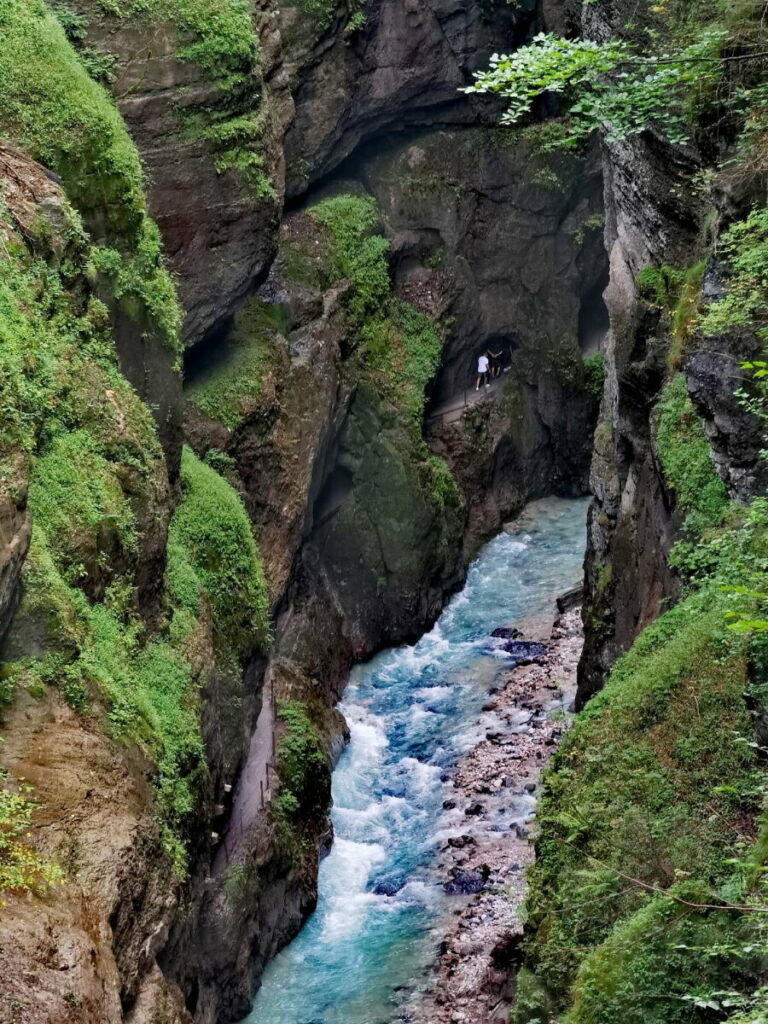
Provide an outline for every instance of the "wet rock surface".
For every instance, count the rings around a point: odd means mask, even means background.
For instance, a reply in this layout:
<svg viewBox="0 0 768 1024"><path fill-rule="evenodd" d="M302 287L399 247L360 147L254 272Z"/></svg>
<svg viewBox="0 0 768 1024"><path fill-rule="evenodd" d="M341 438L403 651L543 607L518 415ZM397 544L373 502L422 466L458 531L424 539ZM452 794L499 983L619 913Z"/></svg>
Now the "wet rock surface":
<svg viewBox="0 0 768 1024"><path fill-rule="evenodd" d="M531 832L541 774L568 725L568 708L575 692L576 669L583 642L579 607L560 616L544 633L547 637L546 653L534 664L515 667L503 688L490 696L480 723L486 727L486 737L462 758L446 788L446 799L454 806L446 812L445 831L451 833L440 851L437 867L445 891L457 901L450 914L433 930L439 953L420 990L403 1009L399 1020L413 1024L483 1024L508 1020L513 970L523 932L520 910L525 894L525 868L534 860Z"/></svg>
<svg viewBox="0 0 768 1024"><path fill-rule="evenodd" d="M350 32L347 11L337 10L331 25L322 26L317 19L307 18L300 6L281 5L280 24L297 115L286 139L288 196L300 195L310 183L327 174L364 140L412 124L456 123L475 124L488 105L460 95L459 90L498 47L509 49L525 37L535 12L535 2L524 0L513 7L493 0L486 9L452 0L409 0L401 5L375 0L366 6L364 25Z"/></svg>
<svg viewBox="0 0 768 1024"><path fill-rule="evenodd" d="M449 464L466 499L469 521L464 551L469 556L506 521L518 514L526 501L550 493L573 496L587 492L591 433L597 413L597 399L585 389L582 354L596 349L606 324L601 294L607 265L602 239L602 186L597 152L589 152L582 158L544 156L524 140L511 139L496 127L438 124L382 137L354 152L322 187L329 192L365 191L376 199L391 248L392 270L397 294L447 326L440 367L428 390L426 438L431 450ZM477 356L488 348L500 352L503 371L483 401L474 405Z"/></svg>
<svg viewBox="0 0 768 1024"><path fill-rule="evenodd" d="M159 17L141 20L117 9L95 8L92 0L77 0L71 6L88 20L88 42L114 61L112 92L146 167L151 211L163 236L166 255L174 273L185 313L183 334L187 345L194 345L232 313L265 274L273 258L283 196L284 165L282 139L294 113L272 0L258 0L252 6L252 24L261 44L260 60L233 91L222 88L211 71L179 56L179 26ZM210 126L261 118L260 153L265 181L269 181L270 189L259 188L235 167L227 166L226 153Z"/></svg>

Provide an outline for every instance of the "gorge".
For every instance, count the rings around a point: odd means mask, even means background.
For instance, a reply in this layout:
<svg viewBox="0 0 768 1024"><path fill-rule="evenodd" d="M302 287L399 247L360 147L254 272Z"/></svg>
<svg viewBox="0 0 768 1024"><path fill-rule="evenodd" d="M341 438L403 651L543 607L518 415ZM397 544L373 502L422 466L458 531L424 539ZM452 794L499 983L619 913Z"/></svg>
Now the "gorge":
<svg viewBox="0 0 768 1024"><path fill-rule="evenodd" d="M520 1024L758 1024L766 1015L764 752L766 701L765 311L768 306L766 6L756 0L482 0L297 0L0 0L0 386L3 396L0 591L0 1023L5 1024L269 1024L472 1021L488 1011L428 1002L474 955L493 984L493 1016ZM447 931L444 868L477 875L481 865L447 841L474 835L444 789L472 777L471 752L527 733L527 715L544 730L536 777L507 771L491 799L502 842L536 839L523 912L522 862L508 879L489 867L461 916L491 899L516 918L503 949L468 950ZM550 658L576 617L538 634L527 618L579 581L588 495L581 654L573 715L524 683L563 666ZM515 659L489 636L499 626L552 647L510 676ZM365 941L329 939L328 915L353 916L363 906ZM501 375L476 392L477 357L500 350ZM380 832L368 875L343 857ZM462 817L442 834L442 814Z"/></svg>

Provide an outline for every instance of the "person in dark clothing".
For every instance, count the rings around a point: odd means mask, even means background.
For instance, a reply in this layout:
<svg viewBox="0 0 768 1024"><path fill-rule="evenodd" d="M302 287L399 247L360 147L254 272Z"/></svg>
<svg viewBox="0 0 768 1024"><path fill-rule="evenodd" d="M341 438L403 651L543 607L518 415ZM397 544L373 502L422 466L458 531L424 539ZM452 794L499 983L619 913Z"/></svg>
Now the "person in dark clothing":
<svg viewBox="0 0 768 1024"><path fill-rule="evenodd" d="M497 352L489 347L488 354L490 369L490 376L493 378L499 377L502 367L503 350L499 348Z"/></svg>

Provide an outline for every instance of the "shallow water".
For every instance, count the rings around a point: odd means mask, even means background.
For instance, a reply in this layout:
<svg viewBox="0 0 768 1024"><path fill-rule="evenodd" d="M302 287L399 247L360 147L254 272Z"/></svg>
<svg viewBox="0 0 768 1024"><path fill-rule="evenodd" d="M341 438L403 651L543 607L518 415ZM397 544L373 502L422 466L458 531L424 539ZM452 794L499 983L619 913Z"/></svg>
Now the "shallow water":
<svg viewBox="0 0 768 1024"><path fill-rule="evenodd" d="M447 899L432 872L433 858L447 835L441 776L485 734L481 711L489 687L514 663L489 632L549 610L554 596L580 581L585 538L586 501L543 500L528 507L519 527L490 540L470 567L464 589L451 600L433 629L412 646L387 650L352 671L341 707L352 737L334 772L332 789L335 842L320 868L318 907L296 939L268 966L247 1024L392 1024L403 992L417 988L435 952L431 927L446 908Z"/></svg>

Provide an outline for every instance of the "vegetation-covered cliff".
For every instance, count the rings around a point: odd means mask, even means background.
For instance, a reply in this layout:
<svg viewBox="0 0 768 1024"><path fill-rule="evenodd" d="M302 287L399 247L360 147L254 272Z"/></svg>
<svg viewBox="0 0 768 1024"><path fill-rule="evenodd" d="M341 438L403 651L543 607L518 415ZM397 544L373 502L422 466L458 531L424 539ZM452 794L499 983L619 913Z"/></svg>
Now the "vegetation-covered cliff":
<svg viewBox="0 0 768 1024"><path fill-rule="evenodd" d="M469 142L478 111L456 91L497 40L522 38L532 17L498 9L499 20L470 8L398 15L389 5L359 13L206 0L191 4L36 4L9 0L0 7L1 326L4 395L1 1013L30 1022L234 1020L245 1011L265 963L296 931L313 903L319 852L328 841L329 764L344 740L341 717L333 709L351 663L385 644L416 637L459 581L476 543L529 497L548 491L546 433L568 417L557 488L578 493L585 485L590 419L596 410L579 355L580 309L594 291L602 267L580 255L587 240L598 254L599 195L594 170L585 185L552 188L553 176L518 194L517 207L549 212L548 240L541 245L563 280L529 283L557 294L567 323L547 325L536 351L525 351L527 399L487 433L481 482L460 471L463 436L440 444L460 483L421 436L427 390L451 363L443 392L471 377L474 347L518 318L521 349L535 347L527 324L536 314L517 285L520 302L487 298L502 254L474 281L459 273L476 241L461 228L492 179L503 189L504 168L520 158L497 147L492 132L479 141L489 160L473 181L456 168L455 209L406 244L373 172L369 196L342 183L281 220L286 156L294 192L328 173L361 144L409 120L432 131L445 123ZM408 193L427 207L443 186L423 162ZM348 96L317 86L317 76L339 73L355 87ZM393 60L417 72L407 86L388 77ZM488 512L474 519L473 490L493 495ZM539 402L536 387L546 378L550 397ZM527 216L524 232L538 232L537 216Z"/></svg>
<svg viewBox="0 0 768 1024"><path fill-rule="evenodd" d="M537 861L531 873L525 949L513 1019L519 1022L754 1022L765 1019L764 628L766 509L764 386L766 231L765 64L764 4L727 3L634 5L599 3L569 9L571 42L543 36L505 65L503 57L479 84L508 96L513 119L544 89L561 93L558 130L569 146L594 129L603 135L606 230L611 275L605 295L612 325L605 346L606 385L595 440L584 618L586 640L577 705L583 708L547 774L538 820Z"/></svg>
<svg viewBox="0 0 768 1024"><path fill-rule="evenodd" d="M514 1018L516 1022L755 1024L765 1017L764 878L765 550L766 109L764 4L743 0L490 3L247 4L238 0L159 0L151 2L0 0L0 386L3 390L0 495L0 712L0 1019L17 1022L222 1022L244 1015L263 969L315 905L318 858L330 840L328 781L346 729L335 707L351 665L383 646L416 638L434 619L479 545L532 497L592 493L578 706L583 708L547 775ZM463 412L479 350L501 344L508 370L489 399ZM485 91L505 95L514 125L498 125L500 106Z"/></svg>

